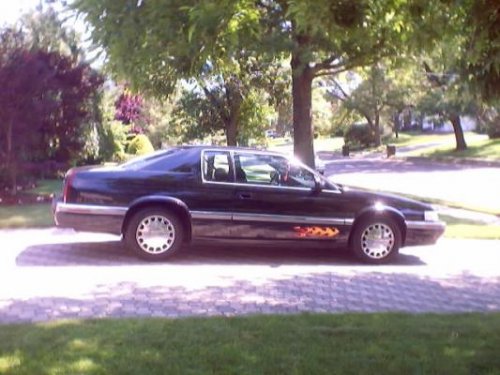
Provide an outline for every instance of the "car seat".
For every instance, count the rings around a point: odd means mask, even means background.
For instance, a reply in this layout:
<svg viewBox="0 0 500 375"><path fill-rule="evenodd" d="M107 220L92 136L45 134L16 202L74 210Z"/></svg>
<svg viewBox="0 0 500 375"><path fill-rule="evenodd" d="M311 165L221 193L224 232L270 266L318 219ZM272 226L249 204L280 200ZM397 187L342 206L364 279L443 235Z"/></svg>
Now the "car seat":
<svg viewBox="0 0 500 375"><path fill-rule="evenodd" d="M223 168L216 168L214 172L214 181L228 181L228 172Z"/></svg>

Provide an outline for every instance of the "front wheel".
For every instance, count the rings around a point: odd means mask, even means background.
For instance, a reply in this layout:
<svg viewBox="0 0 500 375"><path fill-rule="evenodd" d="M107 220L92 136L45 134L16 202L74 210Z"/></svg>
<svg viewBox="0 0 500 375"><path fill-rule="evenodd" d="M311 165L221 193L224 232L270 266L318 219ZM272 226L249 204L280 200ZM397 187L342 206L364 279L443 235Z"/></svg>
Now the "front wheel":
<svg viewBox="0 0 500 375"><path fill-rule="evenodd" d="M401 230L395 221L388 217L369 217L356 224L351 237L351 249L356 257L364 262L374 264L379 264L386 263L394 259L398 254L401 243Z"/></svg>
<svg viewBox="0 0 500 375"><path fill-rule="evenodd" d="M183 240L183 228L182 224L177 216L166 210L149 208L138 211L130 220L125 232L125 242L128 248L138 256L143 259L151 261L160 261L168 258L179 252L181 248Z"/></svg>

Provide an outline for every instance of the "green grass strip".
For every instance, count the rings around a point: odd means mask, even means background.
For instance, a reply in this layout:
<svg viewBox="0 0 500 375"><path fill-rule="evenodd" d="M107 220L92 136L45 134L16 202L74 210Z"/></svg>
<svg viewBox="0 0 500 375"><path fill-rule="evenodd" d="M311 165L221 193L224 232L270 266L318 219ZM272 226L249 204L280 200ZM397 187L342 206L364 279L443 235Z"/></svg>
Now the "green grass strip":
<svg viewBox="0 0 500 375"><path fill-rule="evenodd" d="M24 205L0 206L0 228L40 228L53 226L54 223L50 204L30 204Z"/></svg>
<svg viewBox="0 0 500 375"><path fill-rule="evenodd" d="M114 320L74 321L47 324L0 326L0 373L17 374L357 374L498 374L500 367L500 314L437 315L369 314L262 316L230 318Z"/></svg>

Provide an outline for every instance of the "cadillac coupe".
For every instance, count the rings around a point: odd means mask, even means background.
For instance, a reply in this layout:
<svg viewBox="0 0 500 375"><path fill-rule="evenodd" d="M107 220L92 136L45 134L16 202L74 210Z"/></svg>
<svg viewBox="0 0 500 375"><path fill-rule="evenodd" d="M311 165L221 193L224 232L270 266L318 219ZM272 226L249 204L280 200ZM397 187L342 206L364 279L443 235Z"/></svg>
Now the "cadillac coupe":
<svg viewBox="0 0 500 375"><path fill-rule="evenodd" d="M279 153L252 149L205 146L186 146L164 150L115 166L92 166L72 168L66 173L62 194L53 200L53 209L56 225L82 231L107 232L121 235L128 248L137 255L147 260L163 260L181 252L185 244L195 240L213 241L217 240L274 243L286 246L292 241L306 246L320 243L329 247L347 247L360 260L370 263L385 263L395 258L401 246L434 244L446 228L432 207L420 202L388 194L377 193L336 184L293 158Z"/></svg>

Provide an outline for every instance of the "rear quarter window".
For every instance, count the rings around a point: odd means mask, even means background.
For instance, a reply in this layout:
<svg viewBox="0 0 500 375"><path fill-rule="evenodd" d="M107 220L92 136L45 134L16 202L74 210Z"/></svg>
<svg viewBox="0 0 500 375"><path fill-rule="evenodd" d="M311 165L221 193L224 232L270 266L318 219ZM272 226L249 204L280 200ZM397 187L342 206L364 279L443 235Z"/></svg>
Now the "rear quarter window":
<svg viewBox="0 0 500 375"><path fill-rule="evenodd" d="M195 149L173 149L157 155L153 154L151 157L137 160L121 165L125 169L158 171L184 173L195 173L199 165L199 151Z"/></svg>

